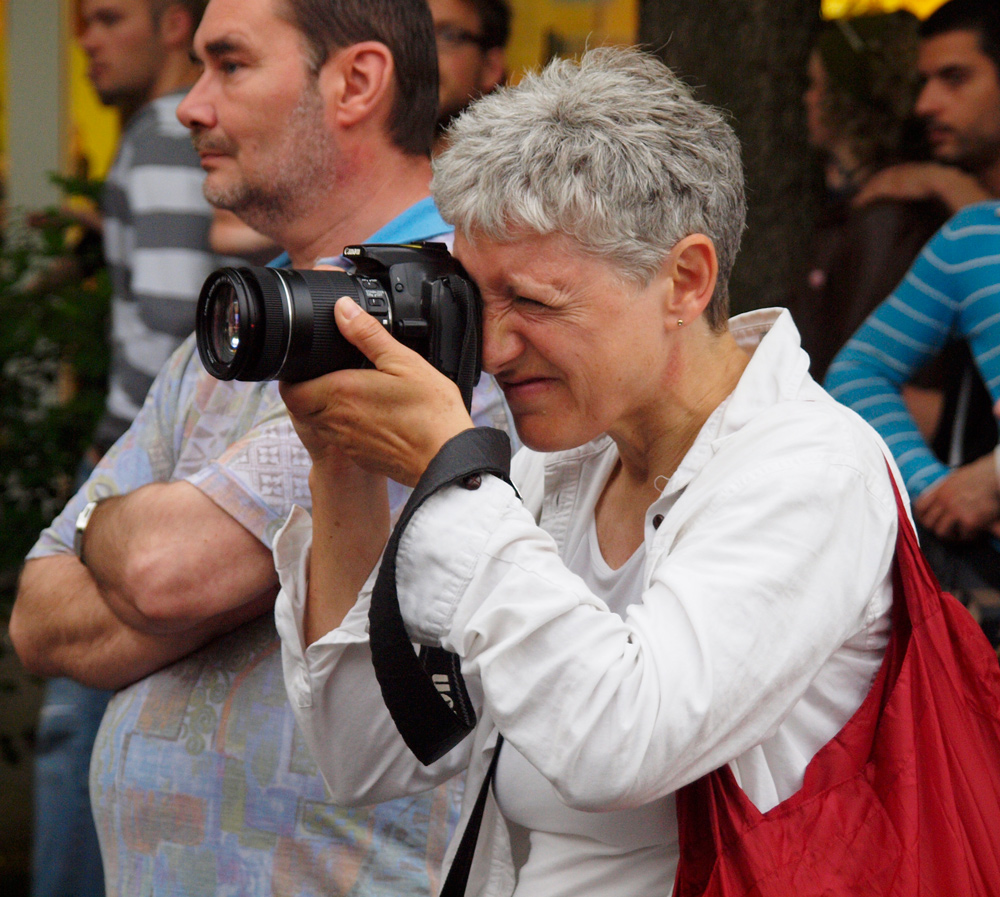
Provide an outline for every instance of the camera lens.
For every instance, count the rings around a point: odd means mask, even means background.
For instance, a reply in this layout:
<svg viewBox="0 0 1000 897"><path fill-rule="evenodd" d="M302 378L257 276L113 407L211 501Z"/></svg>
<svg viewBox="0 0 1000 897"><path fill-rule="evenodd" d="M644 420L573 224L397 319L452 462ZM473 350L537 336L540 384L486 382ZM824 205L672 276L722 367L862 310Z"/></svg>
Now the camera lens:
<svg viewBox="0 0 1000 897"><path fill-rule="evenodd" d="M212 375L223 380L246 379L258 366L265 353L265 343L281 342L284 332L280 289L268 278L261 279L251 268L222 268L210 275L202 289L196 314L197 343L202 362ZM263 326L270 321L271 327Z"/></svg>
<svg viewBox="0 0 1000 897"><path fill-rule="evenodd" d="M221 282L209 311L211 322L211 340L214 353L222 363L229 364L235 359L240 343L240 319L238 295L230 283Z"/></svg>
<svg viewBox="0 0 1000 897"><path fill-rule="evenodd" d="M443 243L426 242L411 244L371 244L346 246L342 255L352 272L243 266L217 269L205 281L198 301L195 330L200 358L207 371L217 379L256 382L276 379L291 382L311 379L334 371L372 366L363 353L350 344L337 328L333 307L342 296L351 298L397 340L421 356L459 385L467 405L481 369L479 296L474 284Z"/></svg>
<svg viewBox="0 0 1000 897"><path fill-rule="evenodd" d="M344 339L335 325L333 306L341 296L349 296L389 328L392 310L384 286L369 278L357 278L342 272L251 267L221 268L209 276L201 290L196 317L197 344L204 367L217 379L256 381L276 379L295 381L309 379L334 370L366 365L364 356Z"/></svg>

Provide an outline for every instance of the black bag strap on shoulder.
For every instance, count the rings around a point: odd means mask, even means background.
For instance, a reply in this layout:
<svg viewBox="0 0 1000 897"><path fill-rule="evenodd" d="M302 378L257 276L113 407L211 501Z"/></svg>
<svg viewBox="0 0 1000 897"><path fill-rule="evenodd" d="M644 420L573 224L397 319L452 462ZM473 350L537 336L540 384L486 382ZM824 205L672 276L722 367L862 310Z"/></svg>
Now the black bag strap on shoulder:
<svg viewBox="0 0 1000 897"><path fill-rule="evenodd" d="M484 812L489 790L495 777L500 752L503 742L503 737L499 732L493 757L453 859L451 867L439 893L438 897L464 897Z"/></svg>
<svg viewBox="0 0 1000 897"><path fill-rule="evenodd" d="M428 497L447 485L457 483L476 489L481 474L491 474L509 482L511 449L508 435L500 430L482 427L465 430L448 441L430 463L407 502L386 546L372 595L369 616L372 661L385 703L402 738L417 758L426 765L433 763L460 742L473 728L476 718L460 669L458 656L439 648L422 648L418 658L406 631L399 607L396 583L396 556L401 536L414 513Z"/></svg>

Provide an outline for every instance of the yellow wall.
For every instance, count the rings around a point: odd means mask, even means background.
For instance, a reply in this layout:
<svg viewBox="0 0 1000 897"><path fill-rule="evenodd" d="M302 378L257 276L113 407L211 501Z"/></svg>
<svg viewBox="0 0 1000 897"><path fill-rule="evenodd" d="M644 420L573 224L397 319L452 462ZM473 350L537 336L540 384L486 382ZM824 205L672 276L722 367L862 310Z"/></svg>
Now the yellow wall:
<svg viewBox="0 0 1000 897"><path fill-rule="evenodd" d="M69 80L67 98L69 144L65 162L67 172L79 172L79 159L86 159L87 169L92 177L103 177L110 166L118 138L119 126L117 113L101 104L87 77L87 63L85 55L74 40L67 49ZM7 65L5 15L5 4L0 1L0 86L7 84ZM6 127L5 92L0 89L0 171L5 170L7 138Z"/></svg>
<svg viewBox="0 0 1000 897"><path fill-rule="evenodd" d="M513 81L523 69L538 68L552 55L576 55L586 46L635 43L638 26L638 0L511 0L514 13L512 35L508 53L509 67ZM67 170L78 169L80 159L86 160L86 168L93 177L104 177L112 161L119 132L118 115L100 103L86 76L86 57L72 39L68 48L68 96L69 140ZM0 84L5 83L4 3L0 3ZM5 133L0 126L0 160L4 159ZM0 106L0 125L5 118Z"/></svg>
<svg viewBox="0 0 1000 897"><path fill-rule="evenodd" d="M581 52L584 48L609 44L631 44L636 41L638 30L638 0L511 0L513 15L512 34L507 56L512 79L516 81L519 71L540 67L552 55L574 56Z"/></svg>
<svg viewBox="0 0 1000 897"><path fill-rule="evenodd" d="M521 71L542 66L553 52L560 55L576 55L586 46L635 43L638 31L638 0L511 0L514 16L508 59L512 80L516 80ZM101 105L87 80L85 56L73 40L69 48L69 70L70 168L74 158L85 157L91 175L99 177L105 174L111 162L118 137L117 113ZM821 0L823 16L833 18L906 8L924 18L942 4L945 0ZM4 4L0 2L0 84L5 83L6 71ZM0 127L0 160L5 156L6 134ZM4 118L4 110L0 106L0 123Z"/></svg>
<svg viewBox="0 0 1000 897"><path fill-rule="evenodd" d="M900 10L907 10L922 18L926 18L945 2L945 0L822 0L821 4L822 14L826 19L833 19L882 12L894 12Z"/></svg>
<svg viewBox="0 0 1000 897"><path fill-rule="evenodd" d="M514 13L511 41L508 50L509 70L514 81L522 70L536 68L545 63L551 54L576 55L586 46L635 43L638 31L638 0L511 0ZM86 59L76 42L71 40L69 49L68 113L70 141L68 167L72 170L75 159L84 158L91 176L103 177L112 161L119 131L117 114L100 104L86 76ZM924 18L942 4L945 0L821 0L823 16L832 18L905 8ZM0 84L6 83L5 4L0 3ZM6 133L0 126L0 171L5 157ZM0 125L5 119L4 110L0 104Z"/></svg>
<svg viewBox="0 0 1000 897"><path fill-rule="evenodd" d="M102 105L87 78L87 58L74 40L69 49L69 71L70 165L72 169L76 159L84 158L87 163L87 169L91 177L100 178L105 175L113 158L119 132L119 119L116 111Z"/></svg>
<svg viewBox="0 0 1000 897"><path fill-rule="evenodd" d="M513 26L508 53L509 67L513 80L525 69L538 67L546 62L553 47L559 55L574 55L587 46L635 43L638 26L638 0L512 0ZM74 41L70 49L70 112L71 158L85 157L92 176L103 177L111 163L118 137L118 121L116 113L101 105L87 78L85 56Z"/></svg>

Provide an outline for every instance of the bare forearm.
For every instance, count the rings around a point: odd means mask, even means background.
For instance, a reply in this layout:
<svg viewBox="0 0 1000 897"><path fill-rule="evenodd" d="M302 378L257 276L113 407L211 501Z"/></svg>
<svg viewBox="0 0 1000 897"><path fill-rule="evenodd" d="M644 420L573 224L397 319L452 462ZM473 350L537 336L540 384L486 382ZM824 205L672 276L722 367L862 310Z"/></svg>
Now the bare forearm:
<svg viewBox="0 0 1000 897"><path fill-rule="evenodd" d="M947 169L938 182L936 192L938 196L949 208L954 213L971 204L986 201L992 198L972 176L956 169Z"/></svg>
<svg viewBox="0 0 1000 897"><path fill-rule="evenodd" d="M313 502L313 538L308 596L304 619L305 643L310 644L340 624L357 599L357 595L378 560L389 533L389 512L385 480L356 469L349 476L326 480L314 467L310 479Z"/></svg>
<svg viewBox="0 0 1000 897"><path fill-rule="evenodd" d="M129 494L102 502L91 517L84 541L84 561L106 601L118 616L135 628L154 634L186 631L204 621L232 611L276 587L277 581L269 548L191 484L181 481L167 484L151 484Z"/></svg>
<svg viewBox="0 0 1000 897"><path fill-rule="evenodd" d="M10 624L10 633L15 649L26 668L37 675L70 677L92 687L121 688L188 654L213 638L268 610L273 602L274 589L242 605L237 611L206 620L186 631L157 636L142 632L126 624L112 612L87 568L73 555L66 554L28 561L22 574Z"/></svg>
<svg viewBox="0 0 1000 897"><path fill-rule="evenodd" d="M901 163L881 171L871 177L852 202L856 205L861 206L879 199L937 199L945 204L953 214L968 205L991 199L990 195L977 180L965 172L953 166L930 162Z"/></svg>

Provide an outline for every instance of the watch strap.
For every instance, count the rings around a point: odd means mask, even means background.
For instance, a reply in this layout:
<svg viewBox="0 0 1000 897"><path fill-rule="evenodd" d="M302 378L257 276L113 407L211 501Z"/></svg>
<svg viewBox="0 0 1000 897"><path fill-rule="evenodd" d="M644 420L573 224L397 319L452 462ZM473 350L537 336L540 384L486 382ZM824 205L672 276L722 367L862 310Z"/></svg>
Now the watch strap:
<svg viewBox="0 0 1000 897"><path fill-rule="evenodd" d="M94 500L88 502L79 513L76 520L74 533L73 548L76 555L83 562L83 544L85 532L94 511L100 501Z"/></svg>

